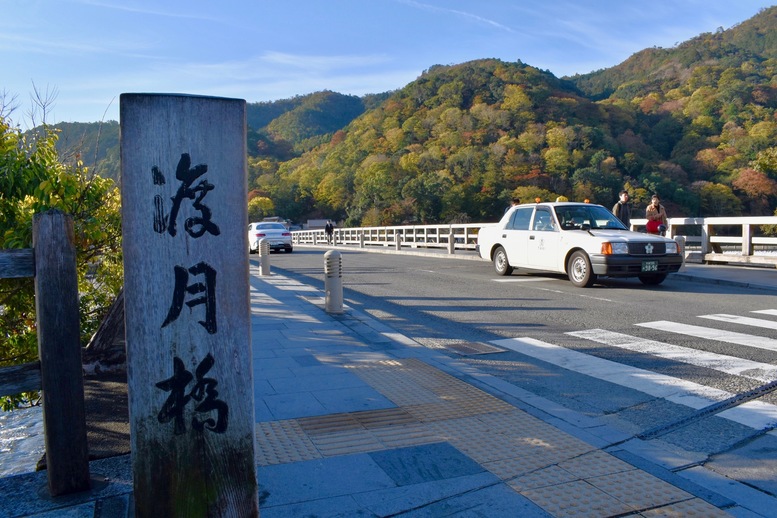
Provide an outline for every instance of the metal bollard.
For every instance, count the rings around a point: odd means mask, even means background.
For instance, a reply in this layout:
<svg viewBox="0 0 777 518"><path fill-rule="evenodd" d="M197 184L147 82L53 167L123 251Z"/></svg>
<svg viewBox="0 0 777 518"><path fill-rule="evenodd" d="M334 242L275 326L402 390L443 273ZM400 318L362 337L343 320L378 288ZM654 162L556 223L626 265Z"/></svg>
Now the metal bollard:
<svg viewBox="0 0 777 518"><path fill-rule="evenodd" d="M317 239L318 233L314 231L312 234L313 244L314 246L317 245Z"/></svg>
<svg viewBox="0 0 777 518"><path fill-rule="evenodd" d="M363 249L364 247L365 249L365 239L364 232L359 232L359 247Z"/></svg>
<svg viewBox="0 0 777 518"><path fill-rule="evenodd" d="M325 262L324 268L325 278L325 310L329 313L343 313L343 297L342 274L342 267L341 252L334 250L330 250L324 254Z"/></svg>
<svg viewBox="0 0 777 518"><path fill-rule="evenodd" d="M682 263L680 268L680 272L685 270L685 249L686 241L685 236L675 236L674 239L677 244L679 253L681 254L682 259Z"/></svg>
<svg viewBox="0 0 777 518"><path fill-rule="evenodd" d="M455 252L455 235L452 231L448 236L448 253L450 254L454 254Z"/></svg>
<svg viewBox="0 0 777 518"><path fill-rule="evenodd" d="M402 242L401 244L402 239L402 235L400 230L399 229L395 231L395 236L394 234L395 240L395 250L399 251L401 250Z"/></svg>
<svg viewBox="0 0 777 518"><path fill-rule="evenodd" d="M266 276L270 275L270 245L268 240L263 238L264 239L260 239L258 248L260 256L260 276Z"/></svg>

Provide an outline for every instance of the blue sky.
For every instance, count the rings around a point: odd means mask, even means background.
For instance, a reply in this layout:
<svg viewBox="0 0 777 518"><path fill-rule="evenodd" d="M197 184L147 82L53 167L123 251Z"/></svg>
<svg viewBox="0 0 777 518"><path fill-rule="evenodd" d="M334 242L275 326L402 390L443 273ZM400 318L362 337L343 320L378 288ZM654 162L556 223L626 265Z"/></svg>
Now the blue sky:
<svg viewBox="0 0 777 518"><path fill-rule="evenodd" d="M402 88L434 64L455 64L484 57L523 62L562 76L614 66L646 47L671 47L704 32L729 28L753 16L775 0L505 0L224 0L219 2L195 0L0 0L0 93L8 104L17 106L10 119L23 126L29 125L33 85L43 96L57 94L46 122L118 120L120 93L185 93L240 98L250 102L277 100L327 89L356 96Z"/></svg>

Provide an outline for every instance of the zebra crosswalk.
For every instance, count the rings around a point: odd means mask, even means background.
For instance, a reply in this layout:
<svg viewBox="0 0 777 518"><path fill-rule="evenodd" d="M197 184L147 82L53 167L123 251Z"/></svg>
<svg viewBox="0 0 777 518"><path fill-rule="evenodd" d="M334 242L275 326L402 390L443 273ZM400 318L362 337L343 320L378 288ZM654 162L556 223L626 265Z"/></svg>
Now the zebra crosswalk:
<svg viewBox="0 0 777 518"><path fill-rule="evenodd" d="M731 392L673 376L628 365L529 337L491 341L493 345L512 350L559 367L602 380L697 410L737 396ZM652 340L604 329L588 329L564 333L570 336L627 351L653 356L660 359L712 370L728 376L737 376L766 384L777 380L777 365L672 344L667 341ZM679 335L723 342L773 351L777 351L777 340L763 336L669 321L654 321L634 324L637 326ZM718 416L757 430L771 429L777 426L777 406L757 399L720 412ZM737 324L757 329L777 329L777 321L747 316L718 314L698 316L706 320ZM752 312L764 316L777 316L777 310L769 309Z"/></svg>

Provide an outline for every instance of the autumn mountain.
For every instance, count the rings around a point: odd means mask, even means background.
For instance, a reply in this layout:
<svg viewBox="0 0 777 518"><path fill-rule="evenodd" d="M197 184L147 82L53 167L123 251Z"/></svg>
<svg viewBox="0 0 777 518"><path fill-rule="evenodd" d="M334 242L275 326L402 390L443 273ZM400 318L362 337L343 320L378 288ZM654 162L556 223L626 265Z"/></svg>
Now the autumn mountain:
<svg viewBox="0 0 777 518"><path fill-rule="evenodd" d="M270 103L248 103L249 184L252 218L271 212L296 221L324 217L359 225L495 220L511 197L553 199L558 195L612 205L620 188L628 188L637 207L645 205L650 194L658 191L669 208L670 216L772 214L777 200L777 119L777 8L770 8L730 29L704 34L670 49L645 49L613 68L562 79L524 63L486 59L448 66L433 66L399 91L360 98L327 91ZM62 144L79 142L89 148L80 157L94 157L98 173L111 176L118 170L112 145L94 146L97 127L101 127L101 140L119 132L117 123L82 125L85 132L63 127Z"/></svg>

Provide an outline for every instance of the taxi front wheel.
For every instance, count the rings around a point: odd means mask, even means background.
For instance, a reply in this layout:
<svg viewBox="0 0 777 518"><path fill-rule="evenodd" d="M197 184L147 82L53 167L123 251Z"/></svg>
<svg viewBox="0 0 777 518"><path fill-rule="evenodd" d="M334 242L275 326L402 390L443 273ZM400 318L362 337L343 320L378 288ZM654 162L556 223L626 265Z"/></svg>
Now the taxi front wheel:
<svg viewBox="0 0 777 518"><path fill-rule="evenodd" d="M576 251L571 256L567 264L567 271L569 279L576 287L589 287L593 285L597 277L593 272L589 257L583 251Z"/></svg>

